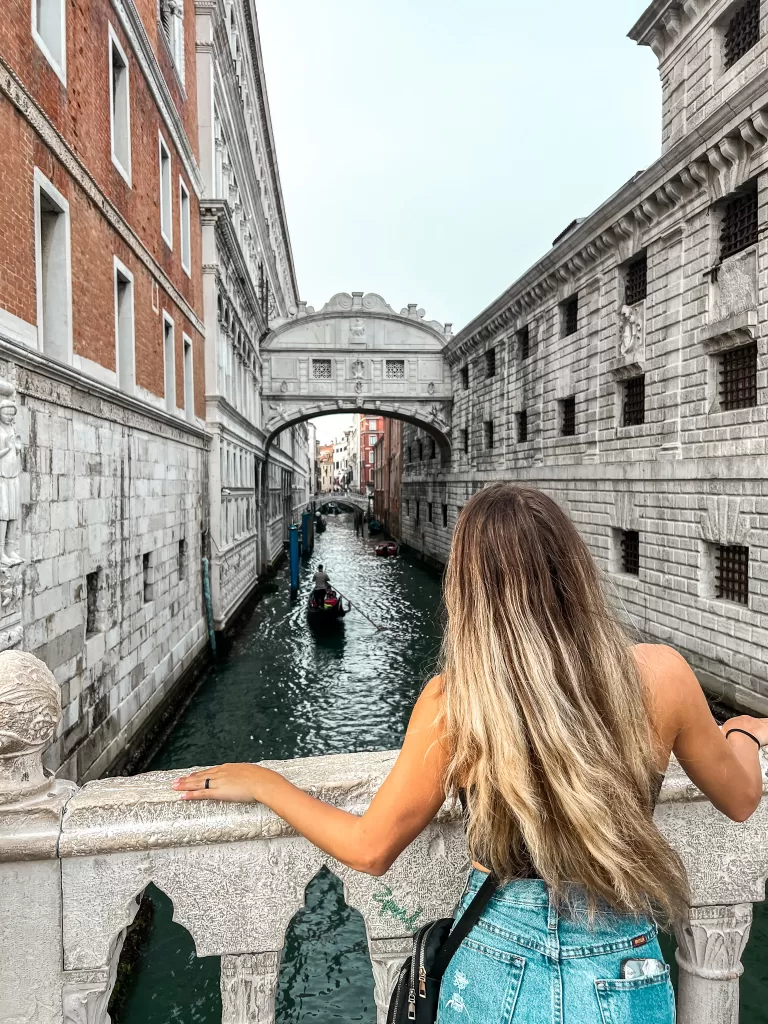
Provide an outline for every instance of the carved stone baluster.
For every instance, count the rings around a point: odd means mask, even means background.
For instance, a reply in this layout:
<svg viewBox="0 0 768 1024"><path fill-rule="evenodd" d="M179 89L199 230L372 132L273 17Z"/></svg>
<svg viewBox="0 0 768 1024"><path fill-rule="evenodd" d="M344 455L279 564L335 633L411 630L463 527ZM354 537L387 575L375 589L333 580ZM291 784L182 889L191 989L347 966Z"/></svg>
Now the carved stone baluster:
<svg viewBox="0 0 768 1024"><path fill-rule="evenodd" d="M265 953L222 956L221 964L222 1024L275 1024L275 1000L281 951L271 951Z"/></svg>
<svg viewBox="0 0 768 1024"><path fill-rule="evenodd" d="M752 904L739 904L731 906L701 907L691 909L689 923L678 931L678 948L676 956L680 968L679 991L678 1024L739 1024L739 978L743 972L741 956L748 940L752 918Z"/></svg>
<svg viewBox="0 0 768 1024"><path fill-rule="evenodd" d="M116 954L111 970L78 971L64 972L64 983L62 991L63 1024L111 1024L107 1010L118 959Z"/></svg>
<svg viewBox="0 0 768 1024"><path fill-rule="evenodd" d="M399 937L368 940L374 980L374 997L377 1009L377 1024L385 1024L390 998L402 964L411 951L412 945L412 937Z"/></svg>

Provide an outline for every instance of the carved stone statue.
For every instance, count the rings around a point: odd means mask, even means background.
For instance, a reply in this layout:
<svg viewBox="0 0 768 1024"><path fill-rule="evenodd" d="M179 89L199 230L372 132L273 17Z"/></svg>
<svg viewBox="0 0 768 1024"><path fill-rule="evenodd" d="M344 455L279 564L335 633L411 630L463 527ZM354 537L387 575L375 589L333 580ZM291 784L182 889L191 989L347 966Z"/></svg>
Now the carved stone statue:
<svg viewBox="0 0 768 1024"><path fill-rule="evenodd" d="M53 673L38 659L27 652L6 650L0 653L0 804L46 790L49 781L44 774L39 754L54 734L61 715L60 690Z"/></svg>
<svg viewBox="0 0 768 1024"><path fill-rule="evenodd" d="M619 314L620 333L619 342L619 351L622 356L628 356L634 354L640 341L641 319L636 310L627 305L623 305Z"/></svg>
<svg viewBox="0 0 768 1024"><path fill-rule="evenodd" d="M0 381L0 396L4 396L0 402L0 566L11 566L21 564L23 560L18 552L19 522L21 517L20 484L21 461L20 454L22 445L14 424L17 408L16 401L11 397L15 392L14 386L6 381Z"/></svg>
<svg viewBox="0 0 768 1024"><path fill-rule="evenodd" d="M366 326L364 321L361 317L356 317L351 321L349 335L351 339L360 340L365 340L366 336Z"/></svg>

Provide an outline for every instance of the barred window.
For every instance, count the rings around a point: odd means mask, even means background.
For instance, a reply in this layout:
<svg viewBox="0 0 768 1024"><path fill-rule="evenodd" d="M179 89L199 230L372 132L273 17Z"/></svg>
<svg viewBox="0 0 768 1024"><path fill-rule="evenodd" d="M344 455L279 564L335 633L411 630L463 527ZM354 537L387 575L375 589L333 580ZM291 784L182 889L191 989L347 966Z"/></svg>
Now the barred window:
<svg viewBox="0 0 768 1024"><path fill-rule="evenodd" d="M626 380L623 385L623 395L622 426L631 426L643 424L645 420L645 376L641 375Z"/></svg>
<svg viewBox="0 0 768 1024"><path fill-rule="evenodd" d="M756 184L754 182L749 191L739 194L727 202L724 208L720 238L720 257L721 261L757 243L758 239L758 202Z"/></svg>
<svg viewBox="0 0 768 1024"><path fill-rule="evenodd" d="M469 386L469 369L467 365L461 367L460 374L461 384L462 390L468 390Z"/></svg>
<svg viewBox="0 0 768 1024"><path fill-rule="evenodd" d="M423 462L423 443L420 439L417 443L418 460Z"/></svg>
<svg viewBox="0 0 768 1024"><path fill-rule="evenodd" d="M757 405L757 344L753 343L749 345L726 351L720 356L720 371L719 390L720 406L723 411L753 407Z"/></svg>
<svg viewBox="0 0 768 1024"><path fill-rule="evenodd" d="M469 432L467 428L462 428L460 432L461 444L461 449L464 453L468 453L469 449Z"/></svg>
<svg viewBox="0 0 768 1024"><path fill-rule="evenodd" d="M578 296L574 296L562 304L562 332L563 336L568 336L574 334L578 329L578 321L579 305Z"/></svg>
<svg viewBox="0 0 768 1024"><path fill-rule="evenodd" d="M521 360L528 359L530 354L530 330L528 324L519 331L517 335L519 350L519 355Z"/></svg>
<svg viewBox="0 0 768 1024"><path fill-rule="evenodd" d="M410 499L406 499L405 502L405 514L407 518L410 517Z"/></svg>
<svg viewBox="0 0 768 1024"><path fill-rule="evenodd" d="M528 431L527 410L523 410L517 413L517 427L518 443L524 443L528 441Z"/></svg>
<svg viewBox="0 0 768 1024"><path fill-rule="evenodd" d="M718 545L715 554L715 592L717 598L736 602L744 605L748 604L749 584L749 548L745 546L733 545Z"/></svg>
<svg viewBox="0 0 768 1024"><path fill-rule="evenodd" d="M416 499L415 506L415 519L416 525L420 525L420 503L419 499Z"/></svg>
<svg viewBox="0 0 768 1024"><path fill-rule="evenodd" d="M629 264L626 271L625 286L625 304L631 306L645 299L647 295L647 256L643 255Z"/></svg>
<svg viewBox="0 0 768 1024"><path fill-rule="evenodd" d="M412 446L409 445L407 448L407 462L410 463L413 461L412 452Z"/></svg>
<svg viewBox="0 0 768 1024"><path fill-rule="evenodd" d="M760 0L747 0L734 14L727 28L724 40L724 65L726 70L734 64L760 41Z"/></svg>
<svg viewBox="0 0 768 1024"><path fill-rule="evenodd" d="M435 459L437 454L436 449L436 442L434 439L430 439L430 459Z"/></svg>
<svg viewBox="0 0 768 1024"><path fill-rule="evenodd" d="M448 504L442 504L442 525L445 529L448 525Z"/></svg>
<svg viewBox="0 0 768 1024"><path fill-rule="evenodd" d="M620 543L621 559L621 571L626 574L639 575L640 556L639 537L639 532L634 530L622 530Z"/></svg>
<svg viewBox="0 0 768 1024"><path fill-rule="evenodd" d="M576 432L576 400L574 395L564 399L560 403L560 432L561 436L575 436Z"/></svg>
<svg viewBox="0 0 768 1024"><path fill-rule="evenodd" d="M486 450L490 450L494 448L494 425L492 420L488 420L483 422L484 442L484 446Z"/></svg>
<svg viewBox="0 0 768 1024"><path fill-rule="evenodd" d="M427 519L429 523L433 522L433 502L427 502Z"/></svg>
<svg viewBox="0 0 768 1024"><path fill-rule="evenodd" d="M329 359L312 359L312 374L314 379L330 380L332 376L332 361Z"/></svg>
<svg viewBox="0 0 768 1024"><path fill-rule="evenodd" d="M496 373L496 348L491 348L485 352L486 376L488 378L494 377Z"/></svg>
<svg viewBox="0 0 768 1024"><path fill-rule="evenodd" d="M405 379L405 360L393 360L387 359L386 362L385 374L387 379Z"/></svg>

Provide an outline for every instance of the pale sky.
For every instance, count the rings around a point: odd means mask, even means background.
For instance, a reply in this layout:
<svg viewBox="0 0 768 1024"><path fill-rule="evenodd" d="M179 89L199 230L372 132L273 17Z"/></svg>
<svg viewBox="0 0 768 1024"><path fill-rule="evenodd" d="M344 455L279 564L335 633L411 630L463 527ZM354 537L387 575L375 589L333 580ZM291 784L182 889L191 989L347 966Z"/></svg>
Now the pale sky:
<svg viewBox="0 0 768 1024"><path fill-rule="evenodd" d="M410 301L425 307L428 317L453 323L455 331L469 321L549 249L552 241L573 218L588 214L634 174L657 158L660 146L660 87L654 54L625 38L647 0L551 0L545 5L516 0L256 0L278 158L301 297L318 308L336 291L378 291L398 311Z"/></svg>

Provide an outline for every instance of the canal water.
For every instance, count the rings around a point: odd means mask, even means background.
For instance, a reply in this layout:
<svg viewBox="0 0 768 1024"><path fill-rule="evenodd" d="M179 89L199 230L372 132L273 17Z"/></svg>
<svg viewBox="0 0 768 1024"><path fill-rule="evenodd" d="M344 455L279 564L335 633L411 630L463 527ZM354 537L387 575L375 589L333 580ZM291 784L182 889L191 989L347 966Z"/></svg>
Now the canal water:
<svg viewBox="0 0 768 1024"><path fill-rule="evenodd" d="M301 589L306 592L317 563L322 561L334 583L382 628L377 630L358 611L350 614L338 636L316 637L306 627L303 601L289 601L287 566L277 574L275 591L263 597L217 670L212 671L148 770L270 758L282 759L341 752L390 749L400 746L413 702L435 666L441 632L440 577L406 555L393 559L375 558L373 539L355 536L350 515L327 516L328 530L317 538L314 556L302 569ZM277 1006L277 1024L352 1022L376 1023L373 982L362 919L345 905L339 882L325 871L308 886L305 908L296 916L288 932L281 967ZM124 999L115 1007L112 1024L220 1024L219 958L197 958L190 935L173 921L170 900L151 887L152 916ZM742 991L742 1024L768 1024L768 965L762 952L768 949L768 916L760 904L746 954Z"/></svg>

